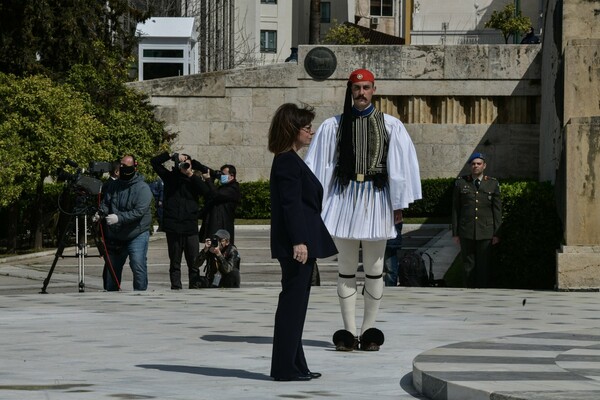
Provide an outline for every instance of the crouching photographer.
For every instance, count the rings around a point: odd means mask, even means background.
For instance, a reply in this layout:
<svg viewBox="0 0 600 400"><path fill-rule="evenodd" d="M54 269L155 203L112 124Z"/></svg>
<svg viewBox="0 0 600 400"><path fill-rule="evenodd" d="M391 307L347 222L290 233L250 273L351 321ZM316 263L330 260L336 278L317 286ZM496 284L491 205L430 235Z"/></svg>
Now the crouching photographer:
<svg viewBox="0 0 600 400"><path fill-rule="evenodd" d="M206 282L199 281L197 288L206 287L240 288L240 257L237 249L234 245L230 243L230 236L229 232L223 229L219 229L212 237L205 240L205 247L200 251L196 260L196 265L198 269L206 262L205 270Z"/></svg>

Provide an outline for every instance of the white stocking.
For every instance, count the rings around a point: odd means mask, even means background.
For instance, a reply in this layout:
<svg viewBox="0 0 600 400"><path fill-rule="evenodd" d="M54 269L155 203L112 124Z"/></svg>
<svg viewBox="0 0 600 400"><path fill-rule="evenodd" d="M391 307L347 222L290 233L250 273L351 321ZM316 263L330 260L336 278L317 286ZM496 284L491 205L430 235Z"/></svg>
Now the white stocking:
<svg viewBox="0 0 600 400"><path fill-rule="evenodd" d="M358 254L360 241L344 239L334 238L334 241L338 250L338 270L339 274L344 276L338 276L337 288L344 328L355 336L357 336L356 320L355 315L357 293L356 276L355 276L358 266Z"/></svg>
<svg viewBox="0 0 600 400"><path fill-rule="evenodd" d="M387 240L379 241L362 241L363 253L363 263L365 274L364 307L364 316L361 330L361 334L374 326L383 294L384 283L382 277L384 261L384 253Z"/></svg>

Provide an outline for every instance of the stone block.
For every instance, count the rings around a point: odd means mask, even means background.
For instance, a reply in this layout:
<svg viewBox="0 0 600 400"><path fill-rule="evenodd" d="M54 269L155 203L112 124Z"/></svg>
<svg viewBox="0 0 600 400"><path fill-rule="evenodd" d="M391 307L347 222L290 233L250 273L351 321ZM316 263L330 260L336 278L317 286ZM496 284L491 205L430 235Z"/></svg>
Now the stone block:
<svg viewBox="0 0 600 400"><path fill-rule="evenodd" d="M541 45L523 45L518 44L512 45L493 46L489 47L489 78L496 79L530 79L539 80L541 72Z"/></svg>
<svg viewBox="0 0 600 400"><path fill-rule="evenodd" d="M260 88L254 88L252 94L252 101L254 109L263 108L268 108L274 111L282 104L285 103L285 89L277 88L278 89Z"/></svg>
<svg viewBox="0 0 600 400"><path fill-rule="evenodd" d="M164 122L168 124L177 124L179 119L178 107L174 106L157 106L154 110L154 114L157 119Z"/></svg>
<svg viewBox="0 0 600 400"><path fill-rule="evenodd" d="M298 101L304 103L309 104L314 106L316 105L320 105L324 103L323 95L323 91L310 87L305 88L298 88L297 95Z"/></svg>
<svg viewBox="0 0 600 400"><path fill-rule="evenodd" d="M557 253L557 289L562 290L578 290L595 289L600 288L600 246L562 246Z"/></svg>
<svg viewBox="0 0 600 400"><path fill-rule="evenodd" d="M257 122L270 123L271 120L277 109L280 105L284 103L283 101L280 103L265 107L263 106L256 107L256 102L253 108L253 122Z"/></svg>
<svg viewBox="0 0 600 400"><path fill-rule="evenodd" d="M195 113L199 118L203 116L209 121L228 121L232 120L232 106L231 99L227 98L214 98L207 102L206 103L206 108L197 108L194 110L189 110Z"/></svg>
<svg viewBox="0 0 600 400"><path fill-rule="evenodd" d="M187 147L199 145L210 145L210 123L206 122L190 121L181 121L178 125L178 135L175 144L178 146Z"/></svg>
<svg viewBox="0 0 600 400"><path fill-rule="evenodd" d="M252 122L244 124L243 139L243 146L263 146L266 150L268 142L268 132L270 124L265 122Z"/></svg>
<svg viewBox="0 0 600 400"><path fill-rule="evenodd" d="M443 79L460 79L464 80L471 79L487 79L490 75L488 62L489 60L490 46L468 45L463 45L459 46L445 46L444 69Z"/></svg>
<svg viewBox="0 0 600 400"><path fill-rule="evenodd" d="M248 88L261 87L283 87L288 88L297 86L297 75L299 68L299 64L293 63L281 63L249 68L228 70L226 83L228 87L244 87Z"/></svg>
<svg viewBox="0 0 600 400"><path fill-rule="evenodd" d="M252 105L253 104L251 96L231 96L231 117L232 121L253 121L252 110L253 110Z"/></svg>
<svg viewBox="0 0 600 400"><path fill-rule="evenodd" d="M221 97L225 96L225 82L226 72L220 70L219 72L155 79L145 81L128 83L128 86L144 92L153 97L177 97L181 96L186 97L192 96L209 97Z"/></svg>
<svg viewBox="0 0 600 400"><path fill-rule="evenodd" d="M207 120L209 114L207 111L213 107L213 99L197 97L190 97L188 98L179 98L176 106L178 111L178 117L180 121L192 121ZM202 109L202 113L198 111Z"/></svg>
<svg viewBox="0 0 600 400"><path fill-rule="evenodd" d="M220 121L210 123L210 145L241 145L243 142L244 130L245 124L241 122L224 122Z"/></svg>
<svg viewBox="0 0 600 400"><path fill-rule="evenodd" d="M566 170L574 172L567 174L565 192L565 207L564 230L565 242L567 246L586 245L595 245L600 244L600 193L600 117L593 118L581 118L571 119L565 127L564 146L566 165Z"/></svg>
<svg viewBox="0 0 600 400"><path fill-rule="evenodd" d="M298 89L296 88L289 88L284 91L284 103L296 103L299 101L298 98Z"/></svg>
<svg viewBox="0 0 600 400"><path fill-rule="evenodd" d="M591 117L600 115L600 39L594 40L573 40L569 42L565 48L565 59L564 63L565 67L564 90L564 120L575 117Z"/></svg>
<svg viewBox="0 0 600 400"><path fill-rule="evenodd" d="M600 25L598 22L600 7L597 0L566 0L562 6L563 16L563 23L561 27L565 43L572 39L585 38L600 39Z"/></svg>

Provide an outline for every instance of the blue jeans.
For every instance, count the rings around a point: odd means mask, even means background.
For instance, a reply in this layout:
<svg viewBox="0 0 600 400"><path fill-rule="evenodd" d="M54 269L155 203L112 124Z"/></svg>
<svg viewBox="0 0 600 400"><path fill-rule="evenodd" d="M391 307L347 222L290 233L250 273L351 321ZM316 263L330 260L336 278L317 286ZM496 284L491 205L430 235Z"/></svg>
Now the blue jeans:
<svg viewBox="0 0 600 400"><path fill-rule="evenodd" d="M397 234L396 238L388 240L385 251L384 260L384 268L386 272L384 278L385 286L398 286L399 260L398 254L401 250L402 238L401 234L403 223L400 223L395 225Z"/></svg>
<svg viewBox="0 0 600 400"><path fill-rule="evenodd" d="M128 256L133 276L133 289L142 291L147 289L148 284L147 265L147 256L149 237L149 230L126 242L121 242L109 241L107 244L110 262L116 278L119 283L118 285L108 265L105 265L105 269L103 275L104 285L104 289L108 291L116 291L120 289L121 279L123 268Z"/></svg>

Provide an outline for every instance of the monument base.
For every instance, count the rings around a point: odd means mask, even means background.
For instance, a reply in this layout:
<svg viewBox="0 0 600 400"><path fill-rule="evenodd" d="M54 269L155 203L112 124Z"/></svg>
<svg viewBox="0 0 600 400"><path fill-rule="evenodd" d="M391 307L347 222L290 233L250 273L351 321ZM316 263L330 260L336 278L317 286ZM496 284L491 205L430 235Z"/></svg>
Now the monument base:
<svg viewBox="0 0 600 400"><path fill-rule="evenodd" d="M569 291L573 290L580 291L596 291L600 290L600 246L567 246L563 245L557 253L557 290Z"/></svg>

